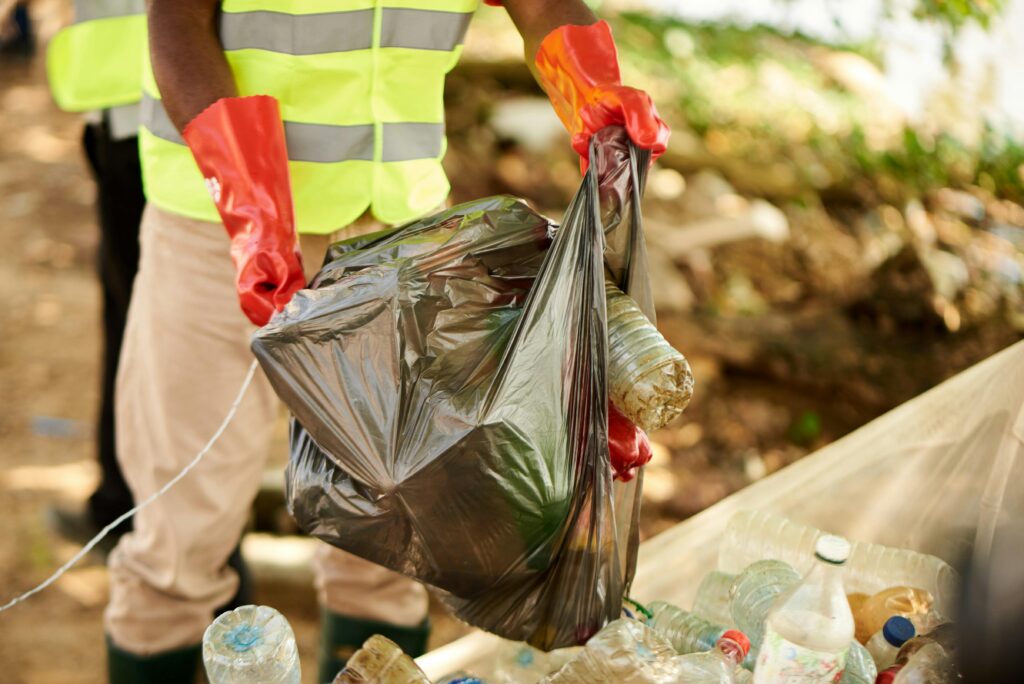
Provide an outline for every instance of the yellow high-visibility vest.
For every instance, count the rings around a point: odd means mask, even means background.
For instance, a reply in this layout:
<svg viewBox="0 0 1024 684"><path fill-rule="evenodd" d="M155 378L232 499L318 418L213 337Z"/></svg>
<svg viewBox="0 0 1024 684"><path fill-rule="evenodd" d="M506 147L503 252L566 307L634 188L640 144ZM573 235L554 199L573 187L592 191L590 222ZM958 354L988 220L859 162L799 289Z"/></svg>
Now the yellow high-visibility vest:
<svg viewBox="0 0 1024 684"><path fill-rule="evenodd" d="M134 135L138 125L139 104L142 94L142 72L146 43L145 0L75 0L75 23L57 33L47 48L47 72L52 95L61 109L78 112L107 109L112 128L125 135Z"/></svg>
<svg viewBox="0 0 1024 684"><path fill-rule="evenodd" d="M219 37L241 95L267 94L277 98L284 122L297 229L305 233L329 233L347 226L369 208L378 219L392 225L416 218L439 206L450 190L441 162L445 149L443 96L445 75L458 61L466 28L480 0L223 0L219 17ZM193 158L162 107L150 67L144 73L140 141L147 199L165 210L199 220L220 220Z"/></svg>

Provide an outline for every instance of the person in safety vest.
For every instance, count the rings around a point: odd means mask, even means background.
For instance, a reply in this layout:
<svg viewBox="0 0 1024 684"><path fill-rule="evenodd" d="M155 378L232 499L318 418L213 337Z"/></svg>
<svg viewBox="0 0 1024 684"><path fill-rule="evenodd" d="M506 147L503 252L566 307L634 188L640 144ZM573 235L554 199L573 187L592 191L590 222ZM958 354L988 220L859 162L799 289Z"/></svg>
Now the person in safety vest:
<svg viewBox="0 0 1024 684"><path fill-rule="evenodd" d="M100 411L97 420L97 452L101 478L82 511L57 507L50 512L51 522L59 534L83 544L135 505L117 460L114 435L114 385L128 308L139 259L139 226L145 204L138 147L139 108L142 97L141 79L146 43L145 0L76 0L74 23L57 33L46 48L47 72L51 93L61 110L84 113L83 149L97 188L97 203L99 228L98 266L102 295L104 345ZM108 552L122 534L133 527L130 519L120 524L100 545L101 552ZM248 582L243 580L234 599L227 606L249 602ZM244 580L248 576L237 548L228 560Z"/></svg>
<svg viewBox="0 0 1024 684"><path fill-rule="evenodd" d="M360 230L372 223L398 224L425 215L444 202L450 189L440 162L444 151L443 79L459 58L464 32L480 0L150 0L148 16L152 78L144 76L140 141L147 204L141 225L141 260L128 319L116 394L118 454L135 498L148 497L194 458L218 428L252 362L248 338L308 282L338 229ZM268 382L258 374L230 424L195 471L137 515L134 532L125 535L110 557L110 601L106 614L110 682L189 682L198 662L201 638L214 610L231 596L238 579L225 562L244 525L260 481L277 404ZM591 134L609 124L623 124L634 141L657 155L664 151L669 131L646 94L621 84L612 32L579 0L508 0L503 4L525 40L527 56L583 158ZM346 659L369 635L384 634L413 656L424 652L427 634L427 593L417 582L326 545L319 545L314 564L323 620L320 681L331 681Z"/></svg>

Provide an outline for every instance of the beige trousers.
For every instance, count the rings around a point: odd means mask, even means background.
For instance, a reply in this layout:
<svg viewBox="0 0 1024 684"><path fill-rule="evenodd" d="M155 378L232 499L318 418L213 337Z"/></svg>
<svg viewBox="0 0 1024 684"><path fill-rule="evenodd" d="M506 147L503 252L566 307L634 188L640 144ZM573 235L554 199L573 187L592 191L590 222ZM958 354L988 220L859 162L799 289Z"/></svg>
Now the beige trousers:
<svg viewBox="0 0 1024 684"><path fill-rule="evenodd" d="M148 205L141 224L141 259L129 312L116 387L117 444L120 464L136 501L144 500L180 471L212 437L228 411L253 360L248 341L254 329L237 305L228 238L221 226L177 216ZM136 655L147 655L198 643L218 606L224 605L236 591L238 577L225 563L242 532L261 479L279 403L259 370L233 421L199 465L168 492L136 515L133 532L124 536L109 559L111 594L104 621L109 635L117 646ZM324 544L315 557L316 584L321 604L340 614L410 626L420 623L427 613L426 589L413 581ZM309 273L317 271L330 239L313 235L302 243L304 262Z"/></svg>

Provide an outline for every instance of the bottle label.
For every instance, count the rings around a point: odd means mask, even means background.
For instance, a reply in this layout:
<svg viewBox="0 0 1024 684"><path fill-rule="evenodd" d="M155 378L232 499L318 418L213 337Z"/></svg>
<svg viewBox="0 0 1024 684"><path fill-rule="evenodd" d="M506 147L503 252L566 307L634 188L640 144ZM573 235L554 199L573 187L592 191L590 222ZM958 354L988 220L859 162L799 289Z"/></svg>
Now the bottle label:
<svg viewBox="0 0 1024 684"><path fill-rule="evenodd" d="M768 626L755 668L755 681L778 684L838 683L842 677L847 651L838 654L813 650L790 642Z"/></svg>

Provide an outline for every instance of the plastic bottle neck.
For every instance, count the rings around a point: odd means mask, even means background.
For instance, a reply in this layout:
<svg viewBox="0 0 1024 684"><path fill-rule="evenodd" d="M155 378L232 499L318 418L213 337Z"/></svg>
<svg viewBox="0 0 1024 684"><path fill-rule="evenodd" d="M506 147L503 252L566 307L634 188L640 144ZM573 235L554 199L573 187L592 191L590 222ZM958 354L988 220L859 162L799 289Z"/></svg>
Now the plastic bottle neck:
<svg viewBox="0 0 1024 684"><path fill-rule="evenodd" d="M717 649L722 656L724 658L734 666L738 666L744 659L745 655L741 646L737 642L730 639L721 638L717 644Z"/></svg>
<svg viewBox="0 0 1024 684"><path fill-rule="evenodd" d="M817 556L814 571L821 584L834 588L838 588L839 592L843 590L843 568L845 563L838 564L824 560Z"/></svg>

